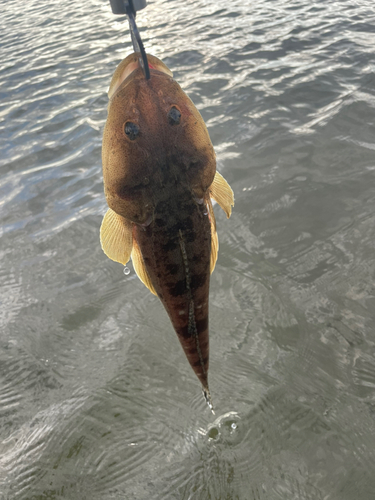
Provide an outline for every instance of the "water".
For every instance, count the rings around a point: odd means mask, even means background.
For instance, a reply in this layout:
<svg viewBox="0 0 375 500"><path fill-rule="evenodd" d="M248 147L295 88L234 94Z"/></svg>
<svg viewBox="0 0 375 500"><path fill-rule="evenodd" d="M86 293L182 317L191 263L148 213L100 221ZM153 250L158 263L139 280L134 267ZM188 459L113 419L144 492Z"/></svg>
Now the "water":
<svg viewBox="0 0 375 500"><path fill-rule="evenodd" d="M218 168L234 189L236 202L230 221L215 207L220 245L219 258L211 282L210 309L211 341L210 386L216 414L211 415L161 304L132 273L124 277L122 266L107 259L99 245L99 226L106 209L101 176L101 136L106 117L107 89L116 64L131 51L126 22L112 15L108 1L62 2L2 0L1 4L0 65L0 204L0 499L139 500L153 499L214 500L373 500L375 489L375 266L374 259L375 225L375 16L371 1L306 2L301 0L245 1L154 1L137 18L147 51L163 59L202 112L218 156Z"/></svg>

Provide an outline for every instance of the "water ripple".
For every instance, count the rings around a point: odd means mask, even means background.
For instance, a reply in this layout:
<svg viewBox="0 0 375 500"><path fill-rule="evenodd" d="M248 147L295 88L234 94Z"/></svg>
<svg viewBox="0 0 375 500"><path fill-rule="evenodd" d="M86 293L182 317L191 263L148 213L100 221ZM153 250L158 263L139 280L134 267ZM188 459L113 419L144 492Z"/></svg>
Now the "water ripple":
<svg viewBox="0 0 375 500"><path fill-rule="evenodd" d="M98 232L105 207L101 171L101 136L106 117L107 89L115 66L131 49L125 19L111 15L109 3L96 0L80 3L69 0L53 4L32 0L23 5L9 0L2 7L0 79L0 204L1 208L0 245L0 491L9 498L130 499L285 499L292 500L373 498L375 358L373 348L374 312L374 147L374 13L370 2L239 1L221 2L156 0L136 17L147 50L163 59L203 114L217 153L218 167L235 190L236 206L230 221L215 207L221 251L211 280L210 313L210 384L216 415L210 413L165 312L156 298L148 294L133 272L125 277L121 266L107 260L99 247Z"/></svg>

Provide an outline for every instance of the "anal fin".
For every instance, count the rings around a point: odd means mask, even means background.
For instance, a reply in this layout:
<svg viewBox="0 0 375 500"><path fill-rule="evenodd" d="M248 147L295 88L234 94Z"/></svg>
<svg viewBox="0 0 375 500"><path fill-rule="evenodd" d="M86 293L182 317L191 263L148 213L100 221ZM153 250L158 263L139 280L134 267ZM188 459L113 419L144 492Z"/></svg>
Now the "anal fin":
<svg viewBox="0 0 375 500"><path fill-rule="evenodd" d="M118 262L124 265L129 261L132 249L133 242L132 233L132 223L116 213L111 209L109 207L103 219L100 230L100 240L103 251L111 260Z"/></svg>
<svg viewBox="0 0 375 500"><path fill-rule="evenodd" d="M216 171L214 179L209 189L210 195L220 206L224 211L229 219L232 211L232 206L234 206L234 196L233 191L227 182L224 178L220 173Z"/></svg>
<svg viewBox="0 0 375 500"><path fill-rule="evenodd" d="M217 259L219 246L218 237L216 229L216 222L212 204L210 199L208 199L207 204L208 207L211 226L211 244L210 267L210 273L212 273L215 267Z"/></svg>
<svg viewBox="0 0 375 500"><path fill-rule="evenodd" d="M155 295L157 295L155 290L152 284L144 263L143 257L138 244L134 238L133 242L133 246L131 256L134 268L139 278L148 289Z"/></svg>

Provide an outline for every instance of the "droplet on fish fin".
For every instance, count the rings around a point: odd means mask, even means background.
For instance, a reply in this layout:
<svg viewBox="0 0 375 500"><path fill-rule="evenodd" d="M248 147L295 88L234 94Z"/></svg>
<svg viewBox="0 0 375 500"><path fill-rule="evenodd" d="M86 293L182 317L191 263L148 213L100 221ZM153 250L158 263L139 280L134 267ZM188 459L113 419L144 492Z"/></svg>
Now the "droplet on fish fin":
<svg viewBox="0 0 375 500"><path fill-rule="evenodd" d="M130 274L130 270L129 268L125 266L123 270L123 271L125 275L129 275Z"/></svg>
<svg viewBox="0 0 375 500"><path fill-rule="evenodd" d="M216 172L214 179L209 189L210 191L210 195L220 206L224 211L229 219L232 211L232 206L234 206L234 196L233 191L227 182L222 175L218 172Z"/></svg>
<svg viewBox="0 0 375 500"><path fill-rule="evenodd" d="M136 240L134 238L133 243L133 248L131 254L132 261L133 263L134 269L139 278L148 289L155 295L156 293L149 276L145 266L144 261L140 249Z"/></svg>
<svg viewBox="0 0 375 500"><path fill-rule="evenodd" d="M207 388L202 387L202 391L206 402L210 409L213 414L214 416L215 414L214 409L210 393L209 389Z"/></svg>
<svg viewBox="0 0 375 500"><path fill-rule="evenodd" d="M129 261L132 249L133 240L132 235L132 223L128 221L121 216L115 213L112 209L108 209L103 219L100 230L100 240L103 251L113 261L119 262L124 265Z"/></svg>

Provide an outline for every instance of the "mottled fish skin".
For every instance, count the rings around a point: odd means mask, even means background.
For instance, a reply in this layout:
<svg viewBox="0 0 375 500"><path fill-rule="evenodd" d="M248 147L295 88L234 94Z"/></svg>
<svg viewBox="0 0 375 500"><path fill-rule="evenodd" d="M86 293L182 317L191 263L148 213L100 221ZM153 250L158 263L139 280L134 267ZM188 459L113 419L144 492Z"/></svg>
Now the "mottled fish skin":
<svg viewBox="0 0 375 500"><path fill-rule="evenodd" d="M206 205L197 203L188 188L182 183L169 182L159 190L152 223L145 228L135 225L133 231L133 235L140 247L148 273L156 292L166 309L189 362L205 389L208 390L209 337L208 328L208 307L210 272L211 234L211 226L207 213Z"/></svg>
<svg viewBox="0 0 375 500"><path fill-rule="evenodd" d="M218 202L230 216L233 193L222 176L217 178L215 154L204 121L192 102L173 79L169 70L156 58L149 56L151 79L146 80L138 63L139 54L132 54L121 63L114 74L109 93L108 117L104 131L102 157L105 194L110 209L103 221L101 232L101 241L104 252L112 259L124 263L129 259L131 248L134 266L143 282L160 298L169 316L189 362L209 397L207 376L209 359L208 308L210 273L216 261L217 240L214 217L210 200L216 185ZM125 250L120 249L123 241ZM213 247L215 256L210 255Z"/></svg>

